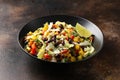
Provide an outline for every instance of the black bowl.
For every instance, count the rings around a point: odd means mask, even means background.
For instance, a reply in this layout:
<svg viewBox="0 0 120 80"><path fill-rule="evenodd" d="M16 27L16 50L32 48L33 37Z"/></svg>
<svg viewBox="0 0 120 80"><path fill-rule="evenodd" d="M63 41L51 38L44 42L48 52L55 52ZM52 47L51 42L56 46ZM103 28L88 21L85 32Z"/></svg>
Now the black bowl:
<svg viewBox="0 0 120 80"><path fill-rule="evenodd" d="M39 18L36 19L31 21L24 26L20 31L18 35L18 41L21 47L24 51L26 53L32 57L36 59L41 61L45 61L43 60L37 59L38 58L34 56L29 54L29 53L24 50L25 43L24 42L24 38L29 31L34 31L38 28L42 26L44 26L42 25L46 22L53 22L60 21L65 22L74 26L75 26L77 22L84 26L85 27L93 33L94 36L95 34L95 37L93 45L95 48L95 53L94 51L93 55L91 55L84 59L82 61L86 60L92 57L98 53L102 48L103 44L103 34L99 28L94 24L90 21L81 17L70 16L66 15L50 15L52 16L47 16Z"/></svg>

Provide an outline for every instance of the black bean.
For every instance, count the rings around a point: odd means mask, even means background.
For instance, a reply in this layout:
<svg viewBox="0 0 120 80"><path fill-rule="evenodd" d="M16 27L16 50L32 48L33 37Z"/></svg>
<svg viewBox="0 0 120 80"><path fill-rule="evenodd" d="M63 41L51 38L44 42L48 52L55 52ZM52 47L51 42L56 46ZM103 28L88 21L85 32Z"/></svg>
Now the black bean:
<svg viewBox="0 0 120 80"><path fill-rule="evenodd" d="M57 37L55 35L50 38L53 40Z"/></svg>
<svg viewBox="0 0 120 80"><path fill-rule="evenodd" d="M63 57L59 54L56 54L55 57L58 63L59 62L60 62L62 58Z"/></svg>
<svg viewBox="0 0 120 80"><path fill-rule="evenodd" d="M71 45L73 41L72 40L72 39L69 38L68 40Z"/></svg>
<svg viewBox="0 0 120 80"><path fill-rule="evenodd" d="M63 29L60 29L60 33L61 33Z"/></svg>
<svg viewBox="0 0 120 80"><path fill-rule="evenodd" d="M56 35L55 35L53 36L52 37L49 41L48 39L48 43L52 42L52 41L56 42Z"/></svg>
<svg viewBox="0 0 120 80"><path fill-rule="evenodd" d="M37 48L41 48L43 44L40 42L38 43L36 43Z"/></svg>
<svg viewBox="0 0 120 80"><path fill-rule="evenodd" d="M59 34L61 31L58 31Z"/></svg>
<svg viewBox="0 0 120 80"><path fill-rule="evenodd" d="M55 43L54 45L56 48L59 44L60 43Z"/></svg>
<svg viewBox="0 0 120 80"><path fill-rule="evenodd" d="M66 44L65 43L64 40L61 41L62 45Z"/></svg>
<svg viewBox="0 0 120 80"><path fill-rule="evenodd" d="M58 26L62 29L64 29L63 25L61 24Z"/></svg>
<svg viewBox="0 0 120 80"><path fill-rule="evenodd" d="M55 34L52 38L52 39L56 44L56 36Z"/></svg>
<svg viewBox="0 0 120 80"><path fill-rule="evenodd" d="M61 44L62 41L60 40L58 40L57 43Z"/></svg>
<svg viewBox="0 0 120 80"><path fill-rule="evenodd" d="M49 43L53 41L52 39L51 39L46 42Z"/></svg>
<svg viewBox="0 0 120 80"><path fill-rule="evenodd" d="M92 35L88 38L91 40L91 42L94 42L94 37L96 36ZM91 38L92 39L90 39L90 38Z"/></svg>
<svg viewBox="0 0 120 80"><path fill-rule="evenodd" d="M56 35L54 35L54 39L56 40Z"/></svg>
<svg viewBox="0 0 120 80"><path fill-rule="evenodd" d="M47 41L49 39L47 38L43 38L43 41Z"/></svg>
<svg viewBox="0 0 120 80"><path fill-rule="evenodd" d="M54 46L57 47L60 43L61 45L61 40L59 40L55 42Z"/></svg>

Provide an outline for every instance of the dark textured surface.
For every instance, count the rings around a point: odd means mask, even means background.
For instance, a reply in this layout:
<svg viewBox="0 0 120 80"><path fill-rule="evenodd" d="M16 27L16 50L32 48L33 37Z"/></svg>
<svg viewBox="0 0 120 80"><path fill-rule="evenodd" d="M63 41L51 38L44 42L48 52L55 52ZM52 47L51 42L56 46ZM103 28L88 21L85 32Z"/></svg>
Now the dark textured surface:
<svg viewBox="0 0 120 80"><path fill-rule="evenodd" d="M67 0L69 1L61 0L0 0L0 80L120 80L120 28L120 1L118 0ZM17 36L18 32L22 26L23 26L28 22L34 19L42 16L58 14L65 14L79 16L83 17L90 20L94 23L99 26L99 28L103 31L104 35L104 46L100 53L89 60L81 63L78 63L70 65L58 65L46 64L40 63L34 60L34 59L23 53L17 42Z"/></svg>

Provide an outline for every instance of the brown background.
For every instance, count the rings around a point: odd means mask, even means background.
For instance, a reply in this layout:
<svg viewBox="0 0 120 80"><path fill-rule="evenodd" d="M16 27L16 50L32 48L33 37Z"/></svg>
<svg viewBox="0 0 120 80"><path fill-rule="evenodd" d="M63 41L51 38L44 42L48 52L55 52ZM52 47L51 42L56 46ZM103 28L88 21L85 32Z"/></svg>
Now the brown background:
<svg viewBox="0 0 120 80"><path fill-rule="evenodd" d="M120 1L118 0L0 0L0 80L120 80ZM103 31L104 35L104 45L100 53L89 60L83 62L70 65L51 65L39 63L29 56L23 53L17 42L17 35L21 27L22 27L27 23L32 20L39 17L49 15L53 15L55 14L62 14L78 16L84 17L99 26L99 28Z"/></svg>

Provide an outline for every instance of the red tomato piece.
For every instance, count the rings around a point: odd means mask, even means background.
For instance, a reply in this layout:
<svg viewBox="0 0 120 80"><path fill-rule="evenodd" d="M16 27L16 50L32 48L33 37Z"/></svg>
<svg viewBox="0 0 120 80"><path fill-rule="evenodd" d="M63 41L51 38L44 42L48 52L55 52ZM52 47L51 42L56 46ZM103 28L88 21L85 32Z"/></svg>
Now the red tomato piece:
<svg viewBox="0 0 120 80"><path fill-rule="evenodd" d="M66 38L67 42L69 39L67 36Z"/></svg>
<svg viewBox="0 0 120 80"><path fill-rule="evenodd" d="M31 49L30 53L33 55L36 55L36 49Z"/></svg>
<svg viewBox="0 0 120 80"><path fill-rule="evenodd" d="M32 49L36 49L36 43L34 41L33 44L31 46Z"/></svg>
<svg viewBox="0 0 120 80"><path fill-rule="evenodd" d="M30 47L33 43L33 41L29 41L28 44Z"/></svg>
<svg viewBox="0 0 120 80"><path fill-rule="evenodd" d="M69 37L73 40L74 39L74 35L72 35Z"/></svg>
<svg viewBox="0 0 120 80"><path fill-rule="evenodd" d="M50 54L46 53L44 55L45 60L46 59L51 59L52 56Z"/></svg>
<svg viewBox="0 0 120 80"><path fill-rule="evenodd" d="M60 52L63 53L63 54L68 52L68 49L65 49Z"/></svg>
<svg viewBox="0 0 120 80"><path fill-rule="evenodd" d="M34 41L32 45L31 44L31 49L30 53L33 55L37 54L36 53L36 47L37 49L36 44Z"/></svg>
<svg viewBox="0 0 120 80"><path fill-rule="evenodd" d="M61 33L65 36L66 34L66 32Z"/></svg>

